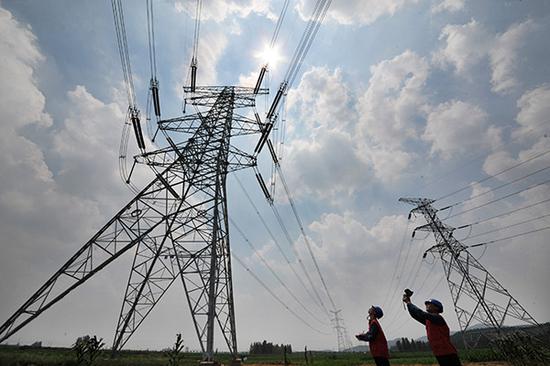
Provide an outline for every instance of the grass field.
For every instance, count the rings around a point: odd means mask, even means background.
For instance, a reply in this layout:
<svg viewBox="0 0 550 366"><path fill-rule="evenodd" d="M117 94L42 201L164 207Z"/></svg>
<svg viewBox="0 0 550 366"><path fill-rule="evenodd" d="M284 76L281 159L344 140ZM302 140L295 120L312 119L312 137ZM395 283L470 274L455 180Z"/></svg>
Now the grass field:
<svg viewBox="0 0 550 366"><path fill-rule="evenodd" d="M52 366L56 365L71 366L77 366L75 354L72 350L64 348L24 348L2 346L0 350L0 366ZM95 366L159 366L168 364L168 359L163 352L147 351L124 351L114 358L110 358L110 352L104 351L95 362ZM369 364L374 364L369 354L355 353L334 353L314 352L312 366L355 366ZM392 365L429 365L437 362L430 352L401 353L393 351L391 361ZM500 359L490 350L474 350L467 353L461 353L461 359L465 362L498 361ZM283 364L283 355L252 355L247 357L244 365L266 365ZM197 366L201 356L197 353L184 353L179 366ZM305 366L306 362L303 353L294 353L288 357L290 364ZM229 355L221 354L216 358L224 364L229 360Z"/></svg>

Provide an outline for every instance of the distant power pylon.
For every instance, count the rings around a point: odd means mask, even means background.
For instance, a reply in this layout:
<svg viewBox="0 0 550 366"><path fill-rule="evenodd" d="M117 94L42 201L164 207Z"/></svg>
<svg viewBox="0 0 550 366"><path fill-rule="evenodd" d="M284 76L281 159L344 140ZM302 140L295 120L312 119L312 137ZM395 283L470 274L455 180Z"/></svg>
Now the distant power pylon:
<svg viewBox="0 0 550 366"><path fill-rule="evenodd" d="M352 346L351 342L347 333L344 323L343 318L340 317L341 309L340 310L330 311L335 317L331 319L334 323L333 327L336 331L337 335L338 347L338 352L349 350Z"/></svg>
<svg viewBox="0 0 550 366"><path fill-rule="evenodd" d="M155 151L143 153L135 158L137 162L149 165L155 173L155 178L125 206L79 250L0 327L0 342L5 340L130 249L136 250L113 343L113 351L121 349L177 278L181 278L205 363L213 363L214 333L216 323L232 355L237 359L237 350L227 207L226 178L228 173L256 165L255 157L239 149L231 143L233 137L263 132L259 122L236 113L239 108L254 107L256 96L251 88L228 86L224 87L197 87L186 102L206 111L177 118L159 121L158 126L165 136L169 146ZM170 135L187 136L174 142Z"/></svg>
<svg viewBox="0 0 550 366"><path fill-rule="evenodd" d="M431 206L434 200L423 198L400 198L399 201L417 206L410 213L422 213L428 224L415 228L415 231L426 231L433 232L436 244L426 251L437 254L441 259L460 327L464 335L464 342L467 347L475 346L479 340L480 336L466 336L466 331L470 329L474 320L486 327L493 329L500 336L507 319L515 319L524 325L539 325L527 311L483 266L467 249L463 244L453 237L454 228L442 223L437 216L437 210Z"/></svg>

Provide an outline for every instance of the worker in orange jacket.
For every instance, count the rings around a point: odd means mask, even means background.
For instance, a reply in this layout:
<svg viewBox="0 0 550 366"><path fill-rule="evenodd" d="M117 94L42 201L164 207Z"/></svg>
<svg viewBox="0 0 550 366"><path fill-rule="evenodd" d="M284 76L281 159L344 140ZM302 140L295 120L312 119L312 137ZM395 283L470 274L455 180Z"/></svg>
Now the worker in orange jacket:
<svg viewBox="0 0 550 366"><path fill-rule="evenodd" d="M369 329L366 333L363 333L355 336L359 340L369 342L369 347L371 354L374 359L377 366L389 366L389 352L386 338L378 320L383 316L383 312L381 308L373 305L368 311Z"/></svg>
<svg viewBox="0 0 550 366"><path fill-rule="evenodd" d="M432 351L440 366L461 366L457 351L450 339L450 331L443 317L440 315L443 311L443 306L441 302L435 299L425 301L426 312L420 309L410 302L410 294L405 293L402 300L407 304L407 308L411 316L416 320L426 326L427 336Z"/></svg>

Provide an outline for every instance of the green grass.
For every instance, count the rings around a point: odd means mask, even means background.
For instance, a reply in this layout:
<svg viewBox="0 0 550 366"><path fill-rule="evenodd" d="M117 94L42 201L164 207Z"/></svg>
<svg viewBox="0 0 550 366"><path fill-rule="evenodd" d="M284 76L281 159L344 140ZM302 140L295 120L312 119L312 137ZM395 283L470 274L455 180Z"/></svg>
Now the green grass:
<svg viewBox="0 0 550 366"><path fill-rule="evenodd" d="M77 366L73 350L62 348L24 348L0 346L0 366ZM115 358L110 358L110 351L104 351L96 361L95 366L158 366L167 365L168 360L163 352L149 351L123 351ZM374 363L370 354L356 353L337 353L313 352L313 366L354 366ZM392 352L391 364L436 364L436 360L430 352ZM461 352L460 356L463 361L470 361L474 362L500 360L490 349L482 349L465 352ZM244 365L254 363L261 364L283 364L283 355L249 355ZM179 366L197 366L202 355L196 353L185 353ZM299 352L288 356L290 363L297 366L306 366L303 353ZM222 362L227 362L230 356L226 354L221 354L216 358Z"/></svg>

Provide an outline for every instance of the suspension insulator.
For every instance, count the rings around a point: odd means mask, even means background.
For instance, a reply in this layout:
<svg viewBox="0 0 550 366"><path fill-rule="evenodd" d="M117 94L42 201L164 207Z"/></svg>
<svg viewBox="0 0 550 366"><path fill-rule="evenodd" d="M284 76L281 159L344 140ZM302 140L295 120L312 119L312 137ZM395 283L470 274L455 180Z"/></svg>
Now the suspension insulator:
<svg viewBox="0 0 550 366"><path fill-rule="evenodd" d="M155 78L154 80L151 80L151 87L153 102L154 109L155 111L155 115L160 118L161 114L160 105L159 93L158 86L158 82Z"/></svg>
<svg viewBox="0 0 550 366"><path fill-rule="evenodd" d="M193 92L194 93L196 89L196 79L197 65L195 60L193 60L191 67L191 92Z"/></svg>
<svg viewBox="0 0 550 366"><path fill-rule="evenodd" d="M267 65L264 65L261 69L256 85L254 89L254 95L258 94L259 91L265 74L267 70Z"/></svg>
<svg viewBox="0 0 550 366"><path fill-rule="evenodd" d="M273 160L274 164L278 164L278 159L273 145L271 141L271 140L268 139L267 142L268 147Z"/></svg>
<svg viewBox="0 0 550 366"><path fill-rule="evenodd" d="M273 202L273 198L271 196L263 179L259 173L255 173L257 180L266 198L269 202Z"/></svg>
<svg viewBox="0 0 550 366"><path fill-rule="evenodd" d="M269 111L266 118L270 120L275 113L277 109L277 107L281 99L285 92L286 88L286 83L282 83L269 110Z"/></svg>
<svg viewBox="0 0 550 366"><path fill-rule="evenodd" d="M145 150L145 145L141 127L140 122L139 116L136 115L138 114L132 113L131 119L135 134L138 146L141 150Z"/></svg>
<svg viewBox="0 0 550 366"><path fill-rule="evenodd" d="M263 126L261 120L261 119L258 113L256 112L254 113L256 121L261 128Z"/></svg>

